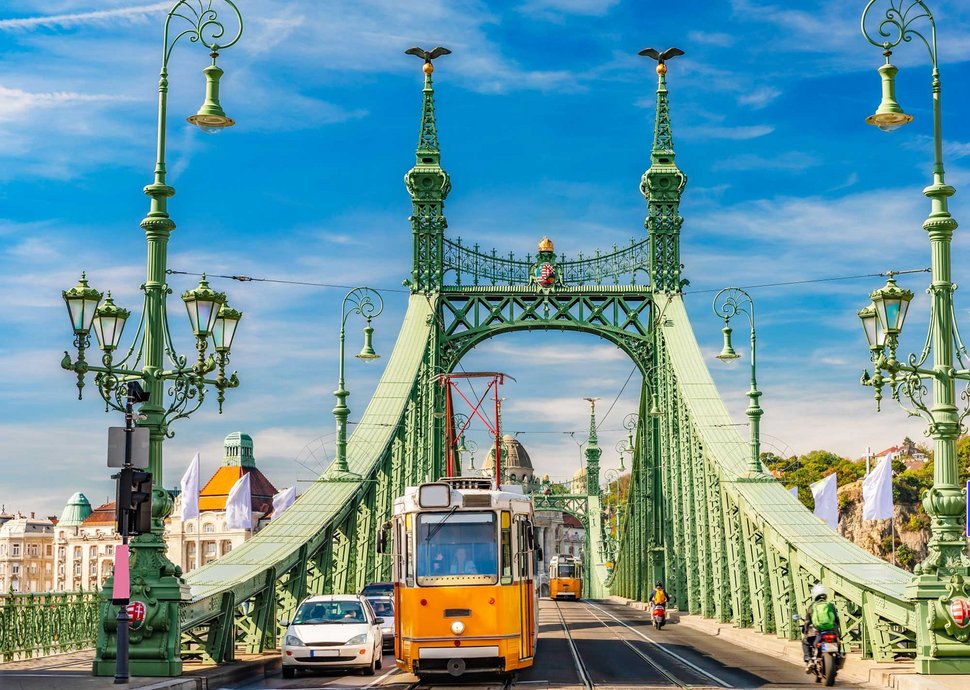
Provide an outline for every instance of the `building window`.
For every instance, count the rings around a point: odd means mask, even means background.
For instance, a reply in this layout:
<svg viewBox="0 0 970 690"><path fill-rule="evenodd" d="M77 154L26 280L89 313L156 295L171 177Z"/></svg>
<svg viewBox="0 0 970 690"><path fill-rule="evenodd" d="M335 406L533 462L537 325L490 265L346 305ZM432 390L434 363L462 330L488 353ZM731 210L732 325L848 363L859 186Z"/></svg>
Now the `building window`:
<svg viewBox="0 0 970 690"><path fill-rule="evenodd" d="M203 527L203 532L206 533L213 533L215 532L215 528L214 524L205 524Z"/></svg>
<svg viewBox="0 0 970 690"><path fill-rule="evenodd" d="M14 543L11 545L12 549L12 557L19 557L21 553L21 544L17 543Z"/></svg>
<svg viewBox="0 0 970 690"><path fill-rule="evenodd" d="M74 575L77 577L81 576L81 563L77 562L76 562L74 566Z"/></svg>
<svg viewBox="0 0 970 690"><path fill-rule="evenodd" d="M98 555L98 547L95 545L93 545L89 547L89 558L94 559L96 559Z"/></svg>
<svg viewBox="0 0 970 690"><path fill-rule="evenodd" d="M225 555L232 549L232 545L231 541L227 540L223 540L221 544L221 555Z"/></svg>
<svg viewBox="0 0 970 690"><path fill-rule="evenodd" d="M97 562L91 562L89 565L89 575L92 576L96 576L98 572L98 566Z"/></svg>
<svg viewBox="0 0 970 690"><path fill-rule="evenodd" d="M109 544L105 546L105 555L109 556L113 556L113 553L114 545Z"/></svg>
<svg viewBox="0 0 970 690"><path fill-rule="evenodd" d="M36 558L39 554L39 546L36 544L27 544L27 552L28 556Z"/></svg>
<svg viewBox="0 0 970 690"><path fill-rule="evenodd" d="M20 565L18 564L12 564L11 568L11 572L13 576L16 576L20 574Z"/></svg>
<svg viewBox="0 0 970 690"><path fill-rule="evenodd" d="M0 556L6 556L7 548L6 549L6 544L0 544Z"/></svg>
<svg viewBox="0 0 970 690"><path fill-rule="evenodd" d="M73 560L80 560L82 556L82 547L80 546L75 546L73 552Z"/></svg>
<svg viewBox="0 0 970 690"><path fill-rule="evenodd" d="M216 543L213 541L204 543L205 548L204 552L206 557L215 557L217 552L216 549Z"/></svg>
<svg viewBox="0 0 970 690"><path fill-rule="evenodd" d="M47 546L46 544L46 556L50 557L53 556L53 546L52 544L48 544Z"/></svg>

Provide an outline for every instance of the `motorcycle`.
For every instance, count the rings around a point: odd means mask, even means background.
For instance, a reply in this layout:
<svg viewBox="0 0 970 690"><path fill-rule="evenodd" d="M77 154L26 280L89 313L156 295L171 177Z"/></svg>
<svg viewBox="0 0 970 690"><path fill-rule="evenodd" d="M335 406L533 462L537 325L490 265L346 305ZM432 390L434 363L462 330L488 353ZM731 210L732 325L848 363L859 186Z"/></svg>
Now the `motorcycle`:
<svg viewBox="0 0 970 690"><path fill-rule="evenodd" d="M844 665L845 657L837 633L833 630L817 631L812 649L813 654L810 664L810 671L815 677L815 682L820 683L824 682L825 686L834 686L837 673ZM802 621L802 617L798 615L793 617L795 621Z"/></svg>
<svg viewBox="0 0 970 690"><path fill-rule="evenodd" d="M666 622L666 604L654 603L651 610L652 619L655 629L660 630Z"/></svg>
<svg viewBox="0 0 970 690"><path fill-rule="evenodd" d="M836 631L817 632L813 652L812 669L818 683L823 682L827 686L833 686L838 672L844 664L845 659Z"/></svg>

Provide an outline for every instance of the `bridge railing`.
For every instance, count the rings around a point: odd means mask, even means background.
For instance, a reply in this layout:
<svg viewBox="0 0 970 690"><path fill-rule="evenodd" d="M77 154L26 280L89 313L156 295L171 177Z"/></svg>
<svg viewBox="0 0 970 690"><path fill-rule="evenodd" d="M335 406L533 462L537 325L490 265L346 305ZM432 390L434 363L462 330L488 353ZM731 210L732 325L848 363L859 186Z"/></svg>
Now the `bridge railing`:
<svg viewBox="0 0 970 690"><path fill-rule="evenodd" d="M0 660L7 662L86 649L94 647L98 631L98 610L101 602L99 592L71 592L43 593L10 593L0 594Z"/></svg>
<svg viewBox="0 0 970 690"><path fill-rule="evenodd" d="M844 641L868 657L888 661L899 655L914 655L917 629L914 604L903 593L911 575L887 563L833 532L772 478L751 481L746 475L749 445L728 414L701 355L680 296L661 296L664 323L657 329L655 395L663 415L644 422L638 435L627 520L621 536L621 550L612 584L614 593L644 600L651 594L647 579L660 572L682 610L793 639L800 634L793 616L804 611L811 587L818 581L828 588L840 612ZM649 483L652 471L660 476L659 486ZM650 563L659 563L661 570L647 570ZM659 513L648 515L651 502Z"/></svg>
<svg viewBox="0 0 970 690"><path fill-rule="evenodd" d="M452 240L445 238L443 242L443 255L444 275L454 287L515 286L529 285L533 281L532 270L537 260L529 253L524 259L517 259L513 253L499 254L494 248L490 251L484 250L477 244L469 246L464 244L460 238ZM591 257L579 253L574 260L561 255L555 262L559 271L556 282L564 286L616 285L637 285L646 282L649 276L649 241L645 239L631 239L629 245L621 248L614 244L611 251L603 252L597 249Z"/></svg>

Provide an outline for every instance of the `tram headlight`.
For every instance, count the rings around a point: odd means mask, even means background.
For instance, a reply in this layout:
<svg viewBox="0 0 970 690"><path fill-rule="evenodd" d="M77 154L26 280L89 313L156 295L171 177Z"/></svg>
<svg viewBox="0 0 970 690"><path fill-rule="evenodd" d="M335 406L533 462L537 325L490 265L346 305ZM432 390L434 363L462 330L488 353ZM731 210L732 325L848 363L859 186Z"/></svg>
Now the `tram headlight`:
<svg viewBox="0 0 970 690"><path fill-rule="evenodd" d="M287 634L284 639L284 646L304 646L303 642L300 638L296 636L291 634Z"/></svg>
<svg viewBox="0 0 970 690"><path fill-rule="evenodd" d="M349 639L345 644L349 646L358 645L364 644L367 640L367 633L363 633Z"/></svg>
<svg viewBox="0 0 970 690"><path fill-rule="evenodd" d="M454 635L460 635L465 631L465 627L462 621L454 621L451 626L451 629Z"/></svg>

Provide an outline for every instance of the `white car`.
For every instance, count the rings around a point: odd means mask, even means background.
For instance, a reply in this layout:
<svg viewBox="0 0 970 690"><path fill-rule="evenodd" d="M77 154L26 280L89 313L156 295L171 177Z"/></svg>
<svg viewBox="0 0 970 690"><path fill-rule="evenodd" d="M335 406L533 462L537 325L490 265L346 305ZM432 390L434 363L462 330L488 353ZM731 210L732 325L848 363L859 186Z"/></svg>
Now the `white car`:
<svg viewBox="0 0 970 690"><path fill-rule="evenodd" d="M362 670L365 675L372 675L382 667L382 618L376 616L369 602L361 595L322 595L309 597L300 604L292 621L284 623L286 627L282 648L282 674L284 678L294 678L297 669L353 668Z"/></svg>
<svg viewBox="0 0 970 690"><path fill-rule="evenodd" d="M383 635L383 644L385 649L394 649L395 630L394 609L393 598L389 596L366 596L377 617L382 618L383 622L381 626Z"/></svg>

